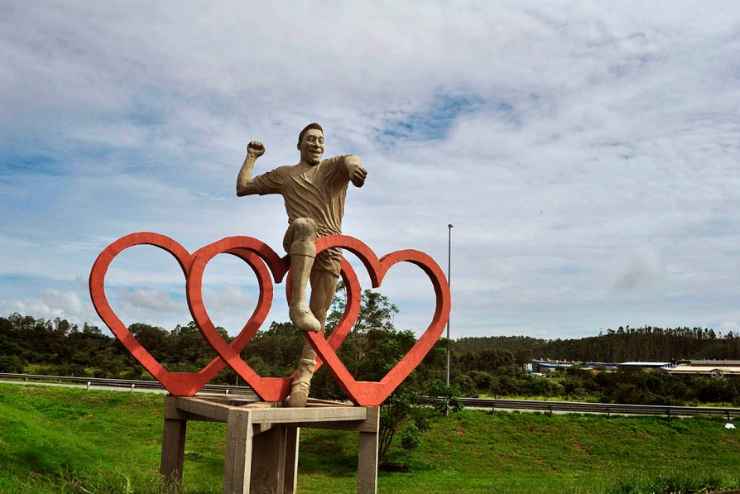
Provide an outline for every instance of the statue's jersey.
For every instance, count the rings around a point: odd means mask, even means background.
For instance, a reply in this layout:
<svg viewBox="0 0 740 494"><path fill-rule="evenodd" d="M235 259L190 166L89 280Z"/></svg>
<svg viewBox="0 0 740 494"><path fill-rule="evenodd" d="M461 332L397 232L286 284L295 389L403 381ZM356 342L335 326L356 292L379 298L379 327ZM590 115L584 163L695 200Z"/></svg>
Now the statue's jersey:
<svg viewBox="0 0 740 494"><path fill-rule="evenodd" d="M312 218L316 224L319 236L340 234L349 179L344 162L344 156L338 156L320 161L317 165L282 166L254 178L251 185L258 194L282 194L290 224L297 218ZM341 256L338 249L331 249L317 256L317 267L339 274L339 260ZM283 244L288 250L290 240L287 236Z"/></svg>
<svg viewBox="0 0 740 494"><path fill-rule="evenodd" d="M321 236L340 233L349 178L344 165L344 156L338 156L320 161L317 165L282 166L254 178L252 182L255 191L261 195L278 193L282 195L290 223L296 219L302 217L314 219Z"/></svg>

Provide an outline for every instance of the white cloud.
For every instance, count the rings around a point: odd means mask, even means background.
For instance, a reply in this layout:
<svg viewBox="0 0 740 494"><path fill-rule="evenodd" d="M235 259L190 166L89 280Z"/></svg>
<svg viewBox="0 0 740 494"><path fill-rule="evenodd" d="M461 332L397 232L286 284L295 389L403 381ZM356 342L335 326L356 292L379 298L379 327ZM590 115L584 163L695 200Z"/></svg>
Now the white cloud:
<svg viewBox="0 0 740 494"><path fill-rule="evenodd" d="M54 289L47 289L42 291L39 297L34 299L33 298L17 300L4 304L7 311L12 312L17 312L23 314L32 314L38 317L49 319L59 318L77 321L88 319L90 315L78 293L71 291L62 291Z"/></svg>
<svg viewBox="0 0 740 494"><path fill-rule="evenodd" d="M176 301L172 299L168 293L162 291L150 289L138 289L126 292L123 296L123 301L137 309L141 309L149 311L166 313L174 311L178 309L178 305Z"/></svg>
<svg viewBox="0 0 740 494"><path fill-rule="evenodd" d="M236 3L197 8L166 2L143 8L72 2L31 7L10 6L0 26L0 104L6 111L0 121L0 202L7 213L0 220L0 277L26 276L41 280L69 280L88 272L97 253L118 236L137 230L157 231L174 237L190 251L229 234L258 236L279 251L286 222L279 197L234 198L234 180L248 139L259 135L269 148L258 170L294 161L296 132L308 121L320 120L327 130L328 153L357 152L370 170L366 188L349 192L344 228L382 253L406 247L427 251L445 267L447 223L453 223L454 335L512 332L554 336L595 333L599 328L624 324L716 324L736 320L738 264L734 247L740 238L740 177L737 172L740 125L740 10L735 2L715 2L711 8L690 2L550 3L516 1L494 5L469 1L451 11L445 3L363 5L259 6ZM178 268L166 254L142 247L123 254L111 267L109 287L129 291L133 317L161 318L159 324L172 325L189 317L181 301L168 297L185 286ZM251 271L218 262L208 273L214 317L232 326L255 295ZM383 289L408 309L396 319L400 327L419 327L427 318L419 279L400 273ZM39 315L73 311L73 303L43 303L47 281L38 281L35 294L4 301L25 300L25 310ZM477 102L464 111L454 110L455 97ZM398 142L382 135L407 125ZM627 292L640 286L640 304ZM84 317L87 297L77 291Z"/></svg>
<svg viewBox="0 0 740 494"><path fill-rule="evenodd" d="M662 268L660 260L654 252L646 251L634 254L631 258L614 283L614 289L620 291L638 291L650 288L658 282L662 272Z"/></svg>

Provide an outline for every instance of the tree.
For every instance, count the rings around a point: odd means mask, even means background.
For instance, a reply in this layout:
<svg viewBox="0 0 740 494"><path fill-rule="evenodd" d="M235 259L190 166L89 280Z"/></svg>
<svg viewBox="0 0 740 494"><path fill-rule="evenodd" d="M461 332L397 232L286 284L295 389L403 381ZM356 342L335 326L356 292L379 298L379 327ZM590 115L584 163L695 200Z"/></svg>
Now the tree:
<svg viewBox="0 0 740 494"><path fill-rule="evenodd" d="M361 293L361 308L359 317L353 329L353 332L361 333L373 329L381 329L390 330L394 329L393 321L394 315L399 312L397 306L390 302L389 298L375 291L366 289ZM337 288L337 295L332 303L327 317L326 328L331 331L337 325L343 314L346 306L346 295L340 297L339 293L345 293L345 287L343 282L340 282Z"/></svg>
<svg viewBox="0 0 740 494"><path fill-rule="evenodd" d="M379 381L409 350L415 344L416 338L412 331L397 330L393 323L394 315L398 313L398 309L386 296L371 290L364 290L361 296L361 306L359 318L352 331L339 350L339 356L352 374L357 380ZM390 396L381 407L381 415L379 435L379 461L381 465L387 464L387 455L391 444L399 431L409 429L404 435L406 450L418 444L420 427L416 427L414 419L415 392L412 388L413 379L409 379ZM335 398L343 395L325 368L316 374L312 388L314 394L328 398ZM345 298L340 296L333 301L327 321L327 327L332 330L341 318L346 306ZM345 288L340 285L338 293Z"/></svg>
<svg viewBox="0 0 740 494"><path fill-rule="evenodd" d="M304 335L290 322L279 323L272 321L269 330L258 332L242 353L245 359L254 367L256 362L261 362L266 369L260 369L259 373L263 375L282 376L288 375L294 368L304 342Z"/></svg>
<svg viewBox="0 0 740 494"><path fill-rule="evenodd" d="M162 328L142 323L134 323L129 326L129 331L140 344L145 348L156 358L160 360L164 359L168 357L168 351L167 344L168 332Z"/></svg>
<svg viewBox="0 0 740 494"><path fill-rule="evenodd" d="M360 316L354 328L354 332L366 332L370 330L387 330L391 331L395 329L393 325L393 318L399 311L396 305L392 304L387 297L377 292L370 290L364 290L362 296L362 300Z"/></svg>
<svg viewBox="0 0 740 494"><path fill-rule="evenodd" d="M379 434L379 443L378 458L381 465L386 462L387 454L394 437L401 429L408 419L413 405L413 396L407 392L400 390L396 390L386 401L381 407L381 412Z"/></svg>
<svg viewBox="0 0 740 494"><path fill-rule="evenodd" d="M21 358L15 355L2 355L0 358L0 372L9 373L22 373L24 369L25 363Z"/></svg>

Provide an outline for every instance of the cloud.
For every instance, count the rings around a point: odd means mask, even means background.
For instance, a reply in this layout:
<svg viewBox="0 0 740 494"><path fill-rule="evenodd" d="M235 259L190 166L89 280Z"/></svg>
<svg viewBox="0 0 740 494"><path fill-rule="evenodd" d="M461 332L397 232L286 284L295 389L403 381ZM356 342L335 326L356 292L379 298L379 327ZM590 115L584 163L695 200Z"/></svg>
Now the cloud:
<svg viewBox="0 0 740 494"><path fill-rule="evenodd" d="M6 305L7 312L17 312L23 314L32 314L38 317L49 319L59 318L77 321L84 320L89 314L84 305L80 297L77 293L52 289L46 289L41 292L40 297L33 299L28 299L16 300Z"/></svg>
<svg viewBox="0 0 740 494"><path fill-rule="evenodd" d="M482 102L476 95L457 95L445 93L436 96L428 109L417 113L399 112L401 117L396 117L392 114L388 116L382 128L378 130L376 140L383 144L398 145L410 140L419 140L424 141L444 139L460 115L475 112L480 106ZM501 104L501 111L511 112L511 107L506 104Z"/></svg>
<svg viewBox="0 0 740 494"><path fill-rule="evenodd" d="M642 252L632 257L627 265L619 275L614 284L614 289L621 291L633 291L652 287L658 280L662 271L662 267L659 259L653 252Z"/></svg>
<svg viewBox="0 0 740 494"><path fill-rule="evenodd" d="M203 297L209 301L208 307L218 309L227 309L242 308L257 302L251 295L246 293L241 287L235 286L226 286L221 289L214 289L206 290Z"/></svg>
<svg viewBox="0 0 740 494"><path fill-rule="evenodd" d="M136 289L138 290L127 291L122 298L124 302L138 309L143 309L148 311L168 313L179 309L177 302L171 298L169 294L162 291L150 289Z"/></svg>
<svg viewBox="0 0 740 494"><path fill-rule="evenodd" d="M653 3L627 2L605 8L581 3L504 2L498 4L462 3L451 12L446 3L362 5L258 6L235 3L195 7L165 2L143 9L71 1L62 5L8 6L0 23L0 106L0 206L0 308L22 305L31 314L91 314L87 295L73 281L85 278L98 252L117 237L133 231L157 231L171 236L191 252L213 240L236 234L257 236L279 251L286 222L280 197L235 198L234 181L248 139L258 135L268 145L257 172L296 161L295 136L307 121L320 121L327 130L328 154L359 153L370 172L364 189L350 188L343 230L368 242L379 254L407 247L427 251L444 267L447 254L447 223L453 223L453 336L514 333L552 336L586 334L619 324L705 325L737 320L735 281L740 275L734 247L740 239L739 157L740 10L735 2L715 2L711 9L689 2ZM136 247L113 262L108 279L112 297L129 295L119 303L127 318L146 317L168 327L190 318L181 299L184 281L173 259L151 247ZM208 272L214 317L235 328L254 295L254 276L241 266L217 263ZM397 325L416 329L426 323L426 286L410 271L393 278L384 291L401 302ZM49 290L73 290L82 305L47 296ZM284 317L278 301L273 317Z"/></svg>

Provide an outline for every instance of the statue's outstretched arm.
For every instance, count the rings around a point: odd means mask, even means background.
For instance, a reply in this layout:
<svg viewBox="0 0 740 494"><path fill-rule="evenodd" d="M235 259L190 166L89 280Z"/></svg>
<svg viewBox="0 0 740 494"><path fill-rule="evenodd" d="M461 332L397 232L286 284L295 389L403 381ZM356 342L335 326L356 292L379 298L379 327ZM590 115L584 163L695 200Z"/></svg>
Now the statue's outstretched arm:
<svg viewBox="0 0 740 494"><path fill-rule="evenodd" d="M253 186L253 174L252 174L256 161L265 151L265 147L260 141L250 141L247 147L247 153L245 159L237 177L236 188L236 192L237 196L249 195L259 193Z"/></svg>
<svg viewBox="0 0 740 494"><path fill-rule="evenodd" d="M358 188L363 186L368 173L363 166L362 160L356 155L348 155L344 157L344 162L347 169L347 175L352 183Z"/></svg>

